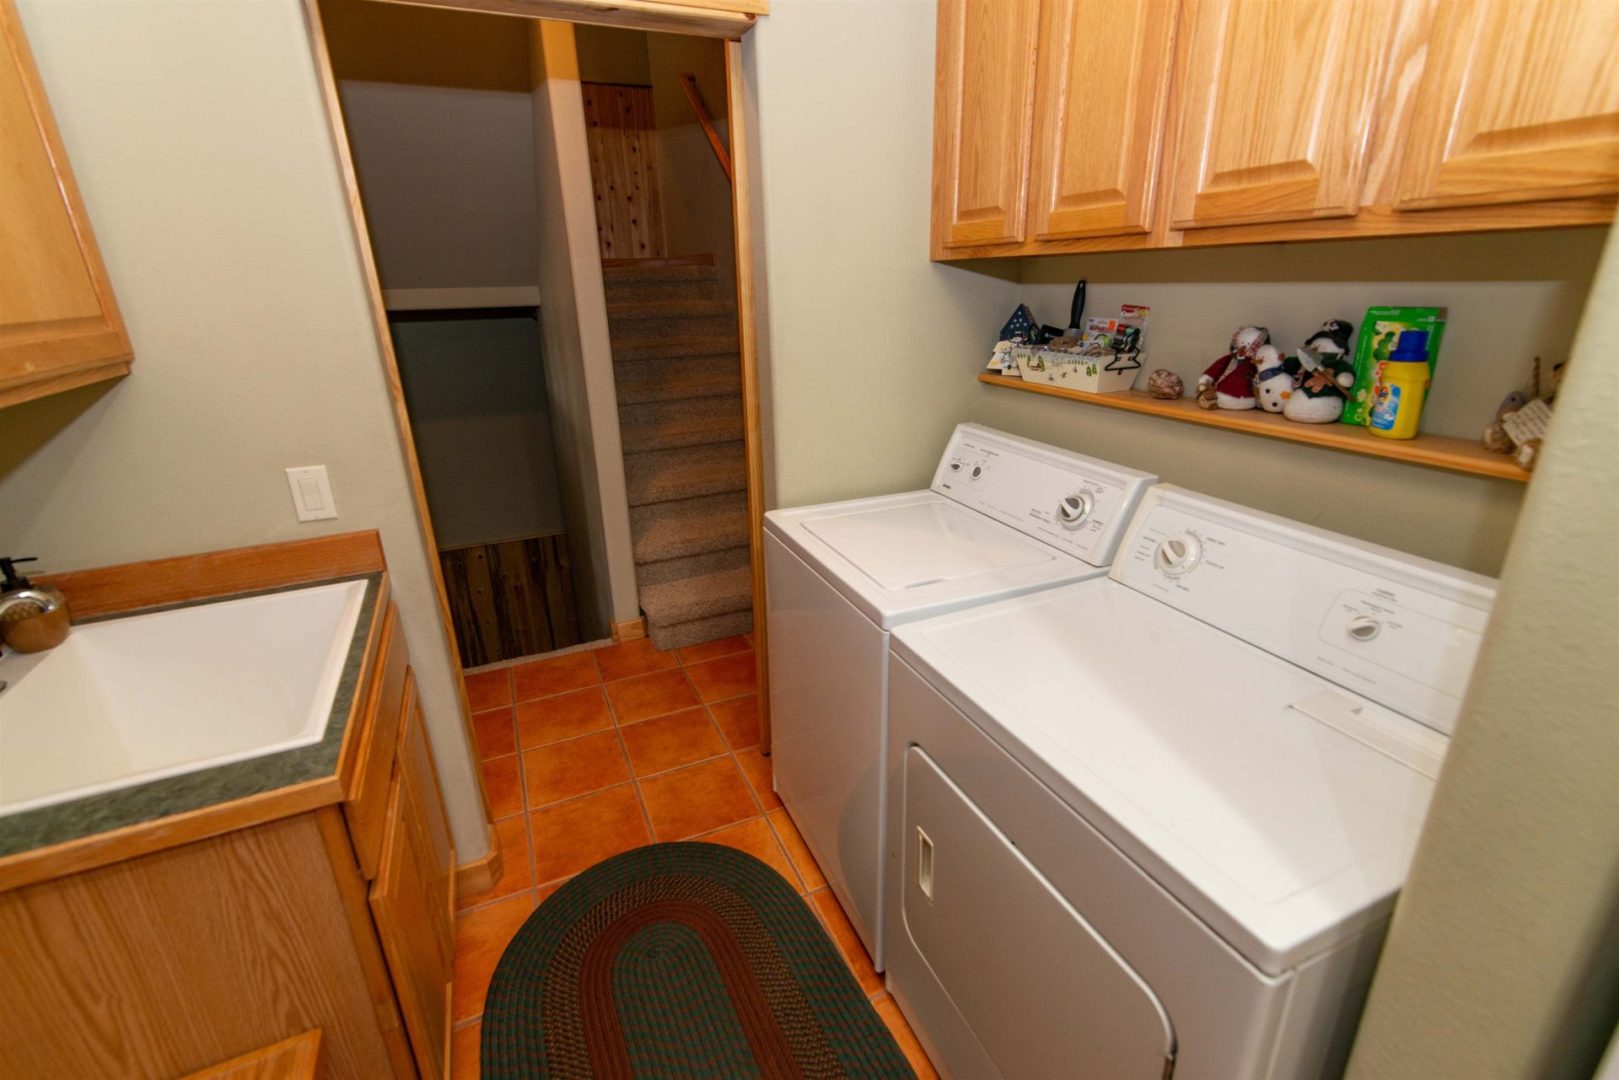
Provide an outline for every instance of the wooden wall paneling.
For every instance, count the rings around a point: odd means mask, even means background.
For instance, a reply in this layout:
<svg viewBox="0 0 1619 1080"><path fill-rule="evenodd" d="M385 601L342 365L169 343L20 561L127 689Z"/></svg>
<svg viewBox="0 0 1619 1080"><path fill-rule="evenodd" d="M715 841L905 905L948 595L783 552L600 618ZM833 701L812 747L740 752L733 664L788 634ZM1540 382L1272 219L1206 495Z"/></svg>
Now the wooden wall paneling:
<svg viewBox="0 0 1619 1080"><path fill-rule="evenodd" d="M1152 228L1169 94L1175 22L1175 0L1046 0L1041 9L1030 201L1030 236L1037 240L1149 232Z"/></svg>
<svg viewBox="0 0 1619 1080"><path fill-rule="evenodd" d="M13 0L0 0L0 165L5 179L0 184L0 407L128 373L133 351Z"/></svg>
<svg viewBox="0 0 1619 1080"><path fill-rule="evenodd" d="M1395 207L1409 210L1567 198L1619 193L1619 4L1611 0L1447 0L1436 13L1412 123L1401 139L1404 152Z"/></svg>
<svg viewBox="0 0 1619 1080"><path fill-rule="evenodd" d="M763 517L765 510L764 459L757 324L757 282L763 268L755 266L752 135L757 118L745 84L740 42L728 41L725 46L728 110L733 170L733 213L739 342L743 407L743 431L753 609L753 633L762 752L769 754L771 742L766 583L763 541Z"/></svg>
<svg viewBox="0 0 1619 1080"><path fill-rule="evenodd" d="M933 162L933 241L936 249L1022 241L1024 237L1039 26L1039 0L939 0Z"/></svg>
<svg viewBox="0 0 1619 1080"><path fill-rule="evenodd" d="M1173 229L1194 229L1218 225L1354 216L1360 206L1377 101L1396 12L1394 0L1320 0L1310 3L1277 3L1266 0L1186 0L1182 73L1177 81L1188 96L1176 145L1171 194Z"/></svg>
<svg viewBox="0 0 1619 1080"><path fill-rule="evenodd" d="M334 151L338 161L385 382L386 392L392 409L435 597L443 648L447 651L473 782L476 787L486 824L494 820L481 770L477 766L476 743L442 568L434 555L438 551L387 314L337 89L317 0L304 0L304 13Z"/></svg>
<svg viewBox="0 0 1619 1080"><path fill-rule="evenodd" d="M581 86L601 256L605 258L661 258L665 253L665 238L656 162L657 137L651 87L585 82Z"/></svg>
<svg viewBox="0 0 1619 1080"><path fill-rule="evenodd" d="M580 643L580 631L565 535L550 535L447 550L440 555L463 665L469 667L547 652Z"/></svg>
<svg viewBox="0 0 1619 1080"><path fill-rule="evenodd" d="M394 1073L315 816L306 814L0 894L0 1014L6 1022L0 1042L0 1076L171 1078L316 1027L324 1033L333 1080L369 1080Z"/></svg>

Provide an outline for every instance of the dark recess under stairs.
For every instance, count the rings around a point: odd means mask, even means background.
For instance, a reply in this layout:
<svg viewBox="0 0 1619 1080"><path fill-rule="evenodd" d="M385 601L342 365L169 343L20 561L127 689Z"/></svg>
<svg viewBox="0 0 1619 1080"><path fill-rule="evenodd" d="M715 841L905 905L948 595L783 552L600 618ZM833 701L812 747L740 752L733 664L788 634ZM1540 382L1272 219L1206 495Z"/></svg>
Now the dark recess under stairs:
<svg viewBox="0 0 1619 1080"><path fill-rule="evenodd" d="M654 644L661 649L678 648L752 630L752 605L740 372L735 307L714 266L689 259L606 260L603 267L640 605Z"/></svg>

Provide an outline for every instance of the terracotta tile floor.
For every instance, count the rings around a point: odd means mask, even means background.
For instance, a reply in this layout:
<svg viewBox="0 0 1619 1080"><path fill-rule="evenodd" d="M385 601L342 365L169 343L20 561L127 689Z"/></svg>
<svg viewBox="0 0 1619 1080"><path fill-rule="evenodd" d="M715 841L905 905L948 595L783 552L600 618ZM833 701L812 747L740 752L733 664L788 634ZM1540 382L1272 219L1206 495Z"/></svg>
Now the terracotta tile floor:
<svg viewBox="0 0 1619 1080"><path fill-rule="evenodd" d="M770 787L770 759L761 754L752 647L748 637L733 637L673 652L660 652L644 640L469 675L478 750L503 852L502 878L489 891L461 898L457 921L453 999L452 1073L456 1080L476 1077L482 1006L490 978L503 949L536 906L574 874L614 854L658 840L698 839L734 847L767 862L804 896L921 1077L936 1076L798 833Z"/></svg>

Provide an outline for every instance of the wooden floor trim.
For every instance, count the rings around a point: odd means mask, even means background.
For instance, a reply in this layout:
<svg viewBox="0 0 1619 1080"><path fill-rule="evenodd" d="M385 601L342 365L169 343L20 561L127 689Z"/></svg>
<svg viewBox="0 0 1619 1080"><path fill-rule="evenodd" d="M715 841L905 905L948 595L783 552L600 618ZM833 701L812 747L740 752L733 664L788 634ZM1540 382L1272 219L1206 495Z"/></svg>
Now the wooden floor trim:
<svg viewBox="0 0 1619 1080"><path fill-rule="evenodd" d="M458 898L486 891L494 886L501 876L503 864L503 858L496 829L492 823L488 827L488 850L484 856L456 866L455 890Z"/></svg>

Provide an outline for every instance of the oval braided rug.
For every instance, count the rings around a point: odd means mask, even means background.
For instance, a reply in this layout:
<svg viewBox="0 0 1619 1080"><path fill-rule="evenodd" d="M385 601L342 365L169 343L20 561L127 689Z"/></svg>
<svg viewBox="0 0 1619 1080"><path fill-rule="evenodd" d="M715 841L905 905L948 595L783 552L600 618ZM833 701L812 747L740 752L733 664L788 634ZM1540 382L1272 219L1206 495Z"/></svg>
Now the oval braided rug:
<svg viewBox="0 0 1619 1080"><path fill-rule="evenodd" d="M482 1035L482 1076L487 1080L594 1077L874 1077L913 1078L913 1071L821 925L792 887L767 865L738 850L704 843L661 843L621 854L583 872L545 901L520 929L498 963L486 998Z"/></svg>

